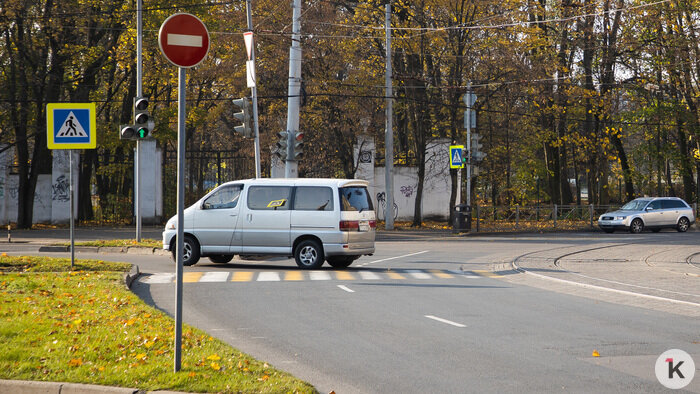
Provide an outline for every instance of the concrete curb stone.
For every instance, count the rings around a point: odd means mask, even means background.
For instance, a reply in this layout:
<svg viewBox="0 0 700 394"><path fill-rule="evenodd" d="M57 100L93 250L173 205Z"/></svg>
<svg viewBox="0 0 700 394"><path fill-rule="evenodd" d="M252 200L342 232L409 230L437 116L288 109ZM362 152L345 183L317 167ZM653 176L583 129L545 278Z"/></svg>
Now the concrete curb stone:
<svg viewBox="0 0 700 394"><path fill-rule="evenodd" d="M0 380L0 392L18 394L94 394L98 393L111 394L145 394L145 391L137 389L85 384L33 381L9 380Z"/></svg>
<svg viewBox="0 0 700 394"><path fill-rule="evenodd" d="M99 247L98 252L101 253L122 253L126 251L125 248L126 247L109 247L103 246L105 247Z"/></svg>
<svg viewBox="0 0 700 394"><path fill-rule="evenodd" d="M137 279L140 274L140 273L139 269L137 265L132 264L132 268L129 272L124 274L124 281L128 289L129 288L130 290L132 282L136 279Z"/></svg>
<svg viewBox="0 0 700 394"><path fill-rule="evenodd" d="M136 246L138 247L128 247L127 251L125 252L128 254L132 254L145 255L154 254L154 252L155 248L144 247L140 247Z"/></svg>

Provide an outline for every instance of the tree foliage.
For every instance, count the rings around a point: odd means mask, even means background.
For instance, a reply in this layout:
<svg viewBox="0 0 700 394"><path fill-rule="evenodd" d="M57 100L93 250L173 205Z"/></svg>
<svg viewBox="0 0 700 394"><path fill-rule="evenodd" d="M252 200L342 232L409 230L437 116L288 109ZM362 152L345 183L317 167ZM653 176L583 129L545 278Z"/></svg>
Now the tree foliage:
<svg viewBox="0 0 700 394"><path fill-rule="evenodd" d="M699 0L669 0L654 2L635 0L506 0L499 2L480 0L394 0L391 21L395 122L395 165L416 165L420 176L413 223L419 226L426 147L436 137L465 143L462 96L470 85L477 94L478 127L487 155L471 192L481 204L582 203L606 204L646 194L677 195L696 202L700 166L700 91L700 43L697 28L700 11ZM133 187L131 163L133 143L118 139L118 124L129 123L136 86L135 63L135 0L6 0L0 10L0 141L14 148L19 179L19 226L31 226L33 195L39 174L51 172L51 152L46 149L45 110L47 102L98 102L98 150L83 152L79 195L80 219L89 220L116 200L128 205ZM306 152L298 170L301 176L353 177L356 169L353 147L361 133L375 138L383 161L385 73L384 0L305 1L302 15L303 84L300 128L306 132ZM146 0L144 6L143 94L151 99L158 144L172 151L176 145L177 70L161 56L157 42L158 27L173 12L189 12L201 18L210 30L212 46L206 61L187 73L187 150L232 150L253 160L253 143L231 131L235 123L231 99L250 95L245 83L245 52L242 35L246 28L244 1L211 2ZM258 0L252 1L263 169L268 167L277 132L286 128L288 55L291 44L291 9L288 2ZM452 203L461 189L453 170ZM192 181L186 186L192 195L206 186Z"/></svg>

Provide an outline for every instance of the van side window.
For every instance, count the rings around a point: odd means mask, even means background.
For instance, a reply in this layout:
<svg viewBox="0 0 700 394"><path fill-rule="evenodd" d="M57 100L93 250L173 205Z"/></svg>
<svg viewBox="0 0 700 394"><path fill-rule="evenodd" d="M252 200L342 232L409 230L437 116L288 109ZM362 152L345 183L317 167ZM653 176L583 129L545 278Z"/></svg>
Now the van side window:
<svg viewBox="0 0 700 394"><path fill-rule="evenodd" d="M236 207L241 193L242 187L241 185L235 185L223 187L217 190L204 201L203 206L204 209L227 209Z"/></svg>
<svg viewBox="0 0 700 394"><path fill-rule="evenodd" d="M373 206L367 190L365 187L353 186L348 187L339 188L341 207L342 211L361 211L373 210Z"/></svg>
<svg viewBox="0 0 700 394"><path fill-rule="evenodd" d="M332 189L328 187L312 187L300 186L296 188L294 200L294 210L301 210L333 211L334 207L333 202L333 196Z"/></svg>
<svg viewBox="0 0 700 394"><path fill-rule="evenodd" d="M249 208L255 210L289 210L289 202L291 187L285 186L252 186L249 188L247 202Z"/></svg>

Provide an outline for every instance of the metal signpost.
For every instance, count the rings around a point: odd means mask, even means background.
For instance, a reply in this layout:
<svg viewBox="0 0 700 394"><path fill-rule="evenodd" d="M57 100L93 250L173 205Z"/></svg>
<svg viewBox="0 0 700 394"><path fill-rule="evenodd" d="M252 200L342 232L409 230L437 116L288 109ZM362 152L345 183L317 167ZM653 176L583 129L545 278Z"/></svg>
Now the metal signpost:
<svg viewBox="0 0 700 394"><path fill-rule="evenodd" d="M73 174L73 149L96 149L96 108L95 103L49 103L47 107L47 145L49 149L69 149L69 192L71 269L73 269L75 257L74 250L74 197Z"/></svg>
<svg viewBox="0 0 700 394"><path fill-rule="evenodd" d="M161 51L167 60L179 68L178 81L178 114L177 187L177 231L176 240L177 244L176 259L176 299L174 351L174 372L179 371L181 367L183 271L184 206L185 141L186 98L185 94L186 84L186 69L198 65L205 57L209 49L209 33L202 21L193 15L184 13L177 13L167 18L160 27L158 40Z"/></svg>

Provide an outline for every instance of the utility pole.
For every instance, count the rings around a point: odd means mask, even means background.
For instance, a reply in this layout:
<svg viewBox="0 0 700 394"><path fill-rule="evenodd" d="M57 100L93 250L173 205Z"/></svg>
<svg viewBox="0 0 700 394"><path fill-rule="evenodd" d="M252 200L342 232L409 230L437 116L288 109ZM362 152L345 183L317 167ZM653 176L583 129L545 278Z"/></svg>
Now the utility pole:
<svg viewBox="0 0 700 394"><path fill-rule="evenodd" d="M256 178L260 178L261 176L260 144L258 118L257 89L255 80L255 84L251 87L254 124L254 140L256 167ZM252 23L252 9L251 0L246 0L247 22L248 31L252 32L253 28ZM255 55L255 47L254 40L251 44L249 62L250 60L250 67L254 67Z"/></svg>
<svg viewBox="0 0 700 394"><path fill-rule="evenodd" d="M142 222L140 198L140 156L141 141L137 140L136 145L136 149L134 162L135 168L134 205L136 216L136 242L141 242L141 238L142 230L141 226ZM136 97L142 97L142 38L143 34L142 17L142 0L137 0L137 43L136 53L137 57L136 64Z"/></svg>
<svg viewBox="0 0 700 394"><path fill-rule="evenodd" d="M300 93L301 89L301 71L302 53L300 43L300 38L301 0L294 0L292 4L293 10L292 39L292 44L290 49L288 91L288 110L287 117L288 149L292 149L292 154L287 156L285 160L285 178L294 178L298 177L298 164L293 153L294 145L294 137L299 130Z"/></svg>
<svg viewBox="0 0 700 394"><path fill-rule="evenodd" d="M465 102L467 106L465 113L466 139L466 147L468 158L466 168L466 205L471 206L471 165L472 161L471 148L471 115L472 117L471 108L472 103L471 100L472 93L471 86L471 82L468 82L467 88L467 92L465 96Z"/></svg>
<svg viewBox="0 0 700 394"><path fill-rule="evenodd" d="M393 158L394 154L393 149L393 100L392 77L391 48L391 32L390 28L391 16L391 3L389 2L385 5L386 55L386 118L385 143L385 179L386 199L385 222L385 230L394 230L394 215L393 208L394 204L393 191Z"/></svg>

